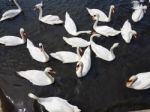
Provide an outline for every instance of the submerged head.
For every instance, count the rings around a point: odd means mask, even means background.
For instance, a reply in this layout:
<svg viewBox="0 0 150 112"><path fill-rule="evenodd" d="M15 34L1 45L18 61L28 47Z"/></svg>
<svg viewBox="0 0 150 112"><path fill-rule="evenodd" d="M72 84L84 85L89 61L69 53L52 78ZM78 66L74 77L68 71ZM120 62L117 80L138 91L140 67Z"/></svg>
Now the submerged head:
<svg viewBox="0 0 150 112"><path fill-rule="evenodd" d="M126 87L130 88L138 78L137 76L133 75L133 77L132 75L126 83Z"/></svg>
<svg viewBox="0 0 150 112"><path fill-rule="evenodd" d="M53 69L50 67L46 67L44 71L49 74L56 74L55 70L54 72Z"/></svg>

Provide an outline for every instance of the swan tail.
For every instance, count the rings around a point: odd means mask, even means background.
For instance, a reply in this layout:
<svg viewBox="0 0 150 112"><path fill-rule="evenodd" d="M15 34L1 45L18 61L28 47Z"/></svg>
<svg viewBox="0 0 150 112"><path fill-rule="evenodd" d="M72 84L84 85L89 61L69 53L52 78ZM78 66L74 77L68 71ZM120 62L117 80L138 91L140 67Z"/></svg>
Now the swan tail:
<svg viewBox="0 0 150 112"><path fill-rule="evenodd" d="M67 37L63 37L63 39L66 43L68 38Z"/></svg>
<svg viewBox="0 0 150 112"><path fill-rule="evenodd" d="M81 112L81 111L77 106L73 106L74 112Z"/></svg>
<svg viewBox="0 0 150 112"><path fill-rule="evenodd" d="M29 47L34 46L32 42L28 39L27 40L27 48L31 48Z"/></svg>
<svg viewBox="0 0 150 112"><path fill-rule="evenodd" d="M28 96L29 97L32 99L36 100L40 99L38 97L31 93L29 93Z"/></svg>
<svg viewBox="0 0 150 112"><path fill-rule="evenodd" d="M55 53L50 53L50 56L56 59L61 60L59 56Z"/></svg>

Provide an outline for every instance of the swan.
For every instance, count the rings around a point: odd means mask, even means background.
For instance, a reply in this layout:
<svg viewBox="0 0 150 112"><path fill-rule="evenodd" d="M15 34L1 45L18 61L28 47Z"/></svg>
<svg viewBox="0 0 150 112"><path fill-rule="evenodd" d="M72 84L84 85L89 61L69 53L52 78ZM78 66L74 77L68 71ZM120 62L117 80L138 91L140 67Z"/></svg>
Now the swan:
<svg viewBox="0 0 150 112"><path fill-rule="evenodd" d="M115 36L119 34L121 32L117 30L115 30L115 29L108 26L97 26L98 22L100 16L98 15L96 16L97 18L93 26L93 29L98 33L102 35L107 37L111 36Z"/></svg>
<svg viewBox="0 0 150 112"><path fill-rule="evenodd" d="M114 13L115 6L113 5L110 6L109 15L108 16L102 11L98 9L91 9L87 8L87 10L91 16L92 16L95 21L97 18L98 17L96 17L98 13L99 17L99 21L104 22L110 22L111 21L111 17L112 13Z"/></svg>
<svg viewBox="0 0 150 112"><path fill-rule="evenodd" d="M84 52L84 53L81 57L79 61L77 62L76 67L76 74L78 78L80 78L86 76L89 71L91 67L91 51L89 45Z"/></svg>
<svg viewBox="0 0 150 112"><path fill-rule="evenodd" d="M121 29L121 33L122 37L126 43L130 43L132 38L133 35L136 39L137 32L134 30L133 31L130 23L129 20L126 20L122 28Z"/></svg>
<svg viewBox="0 0 150 112"><path fill-rule="evenodd" d="M137 1L135 1L133 2L133 6L134 12L132 14L132 19L134 22L138 22L144 17L144 13L146 13L147 7L145 4L144 6Z"/></svg>
<svg viewBox="0 0 150 112"><path fill-rule="evenodd" d="M21 45L25 43L26 43L26 36L25 38L26 34L27 33L25 33L23 28L20 28L20 32L21 38L16 36L4 36L0 38L0 44L4 44L6 46L14 46Z"/></svg>
<svg viewBox="0 0 150 112"><path fill-rule="evenodd" d="M92 51L96 54L96 57L100 58L106 61L113 61L115 58L116 57L113 51L115 48L119 46L119 43L114 43L110 49L111 50L109 50L104 47L100 45L98 45L93 41L93 37L96 37L94 36L99 37L101 36L98 34L94 34L90 37L91 47Z"/></svg>
<svg viewBox="0 0 150 112"><path fill-rule="evenodd" d="M75 63L76 62L81 58L79 52L80 48L77 48L77 54L73 52L67 51L59 51L54 53L50 53L50 56L62 62L63 63Z"/></svg>
<svg viewBox="0 0 150 112"><path fill-rule="evenodd" d="M19 71L17 73L19 76L24 78L30 81L33 85L44 86L52 84L54 82L54 78L49 74L55 73L54 70L53 72L51 67L46 67L44 71L38 70L33 70Z"/></svg>
<svg viewBox="0 0 150 112"><path fill-rule="evenodd" d="M1 21L3 21L7 19L13 18L20 14L22 12L22 8L20 6L17 2L16 0L13 0L18 9L12 9L5 12L3 14L0 20Z"/></svg>
<svg viewBox="0 0 150 112"><path fill-rule="evenodd" d="M33 43L28 39L27 40L27 47L29 51L29 52L33 59L37 61L42 62L44 63L49 61L49 56L48 55L45 51L42 43L39 43L39 47L35 47Z"/></svg>
<svg viewBox="0 0 150 112"><path fill-rule="evenodd" d="M36 100L37 100L37 102L43 106L48 112L80 112L81 110L76 106L70 104L67 100L57 97L45 97L47 98L38 97L31 93L29 93L28 96L33 99Z"/></svg>
<svg viewBox="0 0 150 112"><path fill-rule="evenodd" d="M73 47L86 47L90 45L90 42L87 41L81 38L77 37L70 37L72 38L63 37L63 39L65 42Z"/></svg>
<svg viewBox="0 0 150 112"><path fill-rule="evenodd" d="M43 22L44 23L52 25L57 24L62 24L63 22L58 16L54 15L47 15L43 17L42 18L43 11L42 10L43 2L40 3L36 5L35 4L35 9L39 9L40 13L39 11L39 21Z"/></svg>
<svg viewBox="0 0 150 112"><path fill-rule="evenodd" d="M70 16L68 12L66 12L65 18L65 22L64 26L67 32L70 34L74 36L78 36L78 35L83 33L90 34L91 34L91 31L90 30L86 31L78 31L77 33L77 29L76 26L74 22Z"/></svg>
<svg viewBox="0 0 150 112"><path fill-rule="evenodd" d="M150 87L150 72L145 72L143 73L139 73L135 75L132 75L129 79L126 84L126 87L131 88L137 90L142 90L149 89Z"/></svg>

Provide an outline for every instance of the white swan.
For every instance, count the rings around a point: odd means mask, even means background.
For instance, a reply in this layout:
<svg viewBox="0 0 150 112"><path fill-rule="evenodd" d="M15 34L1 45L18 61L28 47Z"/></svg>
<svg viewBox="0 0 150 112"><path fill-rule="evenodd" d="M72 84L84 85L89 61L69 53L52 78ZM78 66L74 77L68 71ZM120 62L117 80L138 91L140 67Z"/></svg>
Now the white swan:
<svg viewBox="0 0 150 112"><path fill-rule="evenodd" d="M35 94L29 93L28 96L33 99L36 100L37 100L38 103L44 106L45 109L49 112L80 112L81 110L76 106L70 104L67 100L57 97L50 97L42 98L41 96L41 98L34 95Z"/></svg>
<svg viewBox="0 0 150 112"><path fill-rule="evenodd" d="M133 36L136 38L137 33L134 29L133 31L130 23L129 20L126 20L122 28L121 29L121 34L123 38L126 43L130 43Z"/></svg>
<svg viewBox="0 0 150 112"><path fill-rule="evenodd" d="M93 26L93 29L98 33L102 35L107 37L110 36L115 36L119 34L121 32L117 30L115 30L115 29L108 26L97 26L99 18L99 15L97 15L96 18L97 18Z"/></svg>
<svg viewBox="0 0 150 112"><path fill-rule="evenodd" d="M38 70L33 70L21 71L17 72L19 76L20 76L30 81L32 84L40 86L44 86L52 84L54 82L54 78L49 74L55 73L54 70L53 72L51 67L46 67L44 71Z"/></svg>
<svg viewBox="0 0 150 112"><path fill-rule="evenodd" d="M0 21L4 21L4 20L16 17L18 15L22 12L22 10L20 6L17 2L16 0L13 0L18 9L12 9L5 12L3 14L0 20Z"/></svg>
<svg viewBox="0 0 150 112"><path fill-rule="evenodd" d="M45 51L42 43L39 43L39 47L35 47L33 43L28 39L27 40L27 47L31 56L32 56L32 58L40 62L43 62L44 63L49 61L49 57L47 53Z"/></svg>
<svg viewBox="0 0 150 112"><path fill-rule="evenodd" d="M79 61L77 62L76 67L76 73L77 77L81 78L82 77L86 76L89 71L91 67L91 51L89 45L84 52L84 53Z"/></svg>
<svg viewBox="0 0 150 112"><path fill-rule="evenodd" d="M90 34L91 34L91 31L87 30L89 31L78 31L77 33L77 29L76 26L74 22L70 16L68 12L66 12L65 18L65 22L64 26L67 32L70 34L74 36L78 36L78 35L83 33Z"/></svg>
<svg viewBox="0 0 150 112"><path fill-rule="evenodd" d="M118 48L119 43L114 43L110 49L111 50L109 50L104 47L100 45L98 45L93 41L93 37L96 36L96 37L100 37L100 35L98 34L93 34L90 38L91 46L92 50L96 55L96 57L100 58L106 61L113 61L115 58L116 57L113 51L117 46Z"/></svg>
<svg viewBox="0 0 150 112"><path fill-rule="evenodd" d="M35 9L39 9L40 13L39 11L39 21L43 22L44 23L52 25L57 24L62 24L63 22L58 16L54 15L47 15L43 17L42 18L43 12L42 10L43 2L40 3L35 6Z"/></svg>
<svg viewBox="0 0 150 112"><path fill-rule="evenodd" d="M139 21L144 17L144 13L146 13L147 7L145 4L144 6L137 1L135 1L133 2L133 6L134 12L132 14L132 19L134 22L138 22Z"/></svg>
<svg viewBox="0 0 150 112"><path fill-rule="evenodd" d="M110 22L111 21L111 17L112 13L114 13L115 6L113 5L110 6L109 15L108 16L102 11L98 9L91 9L87 8L87 9L89 13L93 18L95 20L98 18L95 16L99 15L99 21L104 22Z"/></svg>
<svg viewBox="0 0 150 112"><path fill-rule="evenodd" d="M15 46L20 45L26 43L26 36L25 38L26 34L24 33L24 29L22 28L20 28L20 32L21 38L16 36L4 36L0 38L0 44L4 44L6 46Z"/></svg>
<svg viewBox="0 0 150 112"><path fill-rule="evenodd" d="M50 53L50 56L62 62L63 63L75 63L76 62L81 58L79 54L79 48L77 48L77 54L73 52L67 51L59 51L54 53Z"/></svg>
<svg viewBox="0 0 150 112"><path fill-rule="evenodd" d="M65 42L73 47L86 47L90 45L90 41L89 43L88 41L78 37L70 37L72 38L63 37L63 39Z"/></svg>
<svg viewBox="0 0 150 112"><path fill-rule="evenodd" d="M136 75L131 76L127 82L126 85L126 87L131 88L137 90L142 90L149 89L150 87L150 72L146 72L144 73L139 73Z"/></svg>

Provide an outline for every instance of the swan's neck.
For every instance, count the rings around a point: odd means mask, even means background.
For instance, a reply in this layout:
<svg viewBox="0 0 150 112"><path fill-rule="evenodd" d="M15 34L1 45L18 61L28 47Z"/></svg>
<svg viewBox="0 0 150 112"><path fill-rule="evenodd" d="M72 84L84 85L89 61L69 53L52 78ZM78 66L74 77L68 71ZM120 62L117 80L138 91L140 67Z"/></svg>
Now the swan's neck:
<svg viewBox="0 0 150 112"><path fill-rule="evenodd" d="M111 21L111 18L113 9L114 8L110 7L108 18L108 21Z"/></svg>
<svg viewBox="0 0 150 112"><path fill-rule="evenodd" d="M88 34L92 33L91 32L90 30L86 31L78 31L76 35L83 34L83 33Z"/></svg>
<svg viewBox="0 0 150 112"><path fill-rule="evenodd" d="M42 7L39 7L39 19L41 19L43 14Z"/></svg>
<svg viewBox="0 0 150 112"><path fill-rule="evenodd" d="M99 16L98 14L95 22L93 26L93 28L94 30L97 26L99 18Z"/></svg>
<svg viewBox="0 0 150 112"><path fill-rule="evenodd" d="M22 39L24 43L26 42L26 38L23 33L22 31L20 34Z"/></svg>
<svg viewBox="0 0 150 112"><path fill-rule="evenodd" d="M77 47L76 52L79 57L81 57L80 51L80 47Z"/></svg>
<svg viewBox="0 0 150 112"><path fill-rule="evenodd" d="M115 57L114 50L117 46L113 45L110 49L111 57Z"/></svg>
<svg viewBox="0 0 150 112"><path fill-rule="evenodd" d="M16 0L13 0L15 4L18 8L18 9L22 10L20 6L17 2Z"/></svg>

